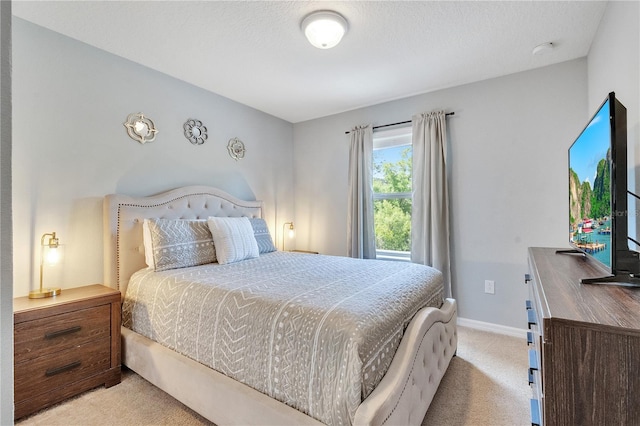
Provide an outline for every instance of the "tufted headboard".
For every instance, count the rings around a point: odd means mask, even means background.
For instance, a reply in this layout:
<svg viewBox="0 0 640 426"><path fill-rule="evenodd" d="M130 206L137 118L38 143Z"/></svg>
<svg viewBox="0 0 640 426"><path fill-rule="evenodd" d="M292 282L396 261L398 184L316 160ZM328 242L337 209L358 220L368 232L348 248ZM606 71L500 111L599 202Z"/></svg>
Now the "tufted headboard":
<svg viewBox="0 0 640 426"><path fill-rule="evenodd" d="M118 194L107 195L104 199L104 285L120 290L124 296L129 279L133 273L147 266L145 260L142 225L144 218L190 219L205 219L210 216L227 217L245 216L251 218L263 218L263 201L243 201L219 189L205 186L187 186L151 196L137 197Z"/></svg>

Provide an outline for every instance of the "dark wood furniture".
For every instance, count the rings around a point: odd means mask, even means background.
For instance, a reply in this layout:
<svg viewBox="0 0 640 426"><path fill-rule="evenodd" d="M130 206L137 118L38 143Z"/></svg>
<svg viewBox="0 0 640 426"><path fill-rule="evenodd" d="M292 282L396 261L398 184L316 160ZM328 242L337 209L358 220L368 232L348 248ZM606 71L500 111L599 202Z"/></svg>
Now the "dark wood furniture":
<svg viewBox="0 0 640 426"><path fill-rule="evenodd" d="M529 379L534 391L532 402L532 423L546 426L559 425L625 425L640 424L640 289L610 285L579 284L581 278L599 277L607 274L595 262L581 255L571 254L557 254L554 248L529 248L529 275L524 279L529 282L530 299L526 303L530 331L528 337L531 348L529 352Z"/></svg>
<svg viewBox="0 0 640 426"><path fill-rule="evenodd" d="M56 403L74 395L103 384L109 387L121 382L120 324L121 318L120 312L121 296L119 291L100 285L91 285L83 287L64 289L59 296L43 299L31 299L24 297L14 299L14 383L15 419L19 418Z"/></svg>

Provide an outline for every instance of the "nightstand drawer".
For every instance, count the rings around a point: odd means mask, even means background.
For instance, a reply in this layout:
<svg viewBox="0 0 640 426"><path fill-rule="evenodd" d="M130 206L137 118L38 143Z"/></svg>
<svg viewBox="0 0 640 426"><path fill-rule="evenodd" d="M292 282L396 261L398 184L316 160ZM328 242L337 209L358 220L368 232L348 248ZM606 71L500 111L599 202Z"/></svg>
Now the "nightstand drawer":
<svg viewBox="0 0 640 426"><path fill-rule="evenodd" d="M14 395L15 401L21 401L40 394L48 392L62 385L76 381L104 371L110 369L111 347L111 340L109 336L101 339L68 349L49 356L45 356L25 362L15 364L15 370Z"/></svg>
<svg viewBox="0 0 640 426"><path fill-rule="evenodd" d="M14 355L16 364L42 356L83 344L93 340L110 336L111 322L110 312L111 308L109 304L70 312L36 320L16 324L14 330Z"/></svg>

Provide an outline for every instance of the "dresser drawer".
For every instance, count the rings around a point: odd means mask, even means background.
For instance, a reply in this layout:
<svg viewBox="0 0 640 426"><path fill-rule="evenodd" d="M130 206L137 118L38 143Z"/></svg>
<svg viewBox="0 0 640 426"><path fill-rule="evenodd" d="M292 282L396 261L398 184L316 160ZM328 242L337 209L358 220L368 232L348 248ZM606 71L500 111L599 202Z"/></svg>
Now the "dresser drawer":
<svg viewBox="0 0 640 426"><path fill-rule="evenodd" d="M16 364L77 346L93 340L110 336L111 322L110 312L111 304L99 306L70 312L36 320L16 324L14 330L14 360Z"/></svg>
<svg viewBox="0 0 640 426"><path fill-rule="evenodd" d="M98 340L83 344L54 354L50 356L44 356L15 365L14 397L16 402L50 391L62 385L82 379L109 369L111 356L111 340L109 336Z"/></svg>

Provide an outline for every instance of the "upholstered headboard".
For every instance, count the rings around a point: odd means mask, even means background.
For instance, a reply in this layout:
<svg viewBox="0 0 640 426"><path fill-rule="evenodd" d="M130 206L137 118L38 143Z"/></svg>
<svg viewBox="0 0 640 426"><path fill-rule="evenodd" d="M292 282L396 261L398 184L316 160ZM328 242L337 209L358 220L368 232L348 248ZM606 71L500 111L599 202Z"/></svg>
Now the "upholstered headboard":
<svg viewBox="0 0 640 426"><path fill-rule="evenodd" d="M187 186L151 196L139 197L117 194L106 195L104 199L104 285L118 289L124 294L130 277L136 271L146 267L144 250L142 225L145 218L189 219L205 219L210 216L227 217L245 216L251 218L263 218L263 201L243 201L219 189L205 186Z"/></svg>

